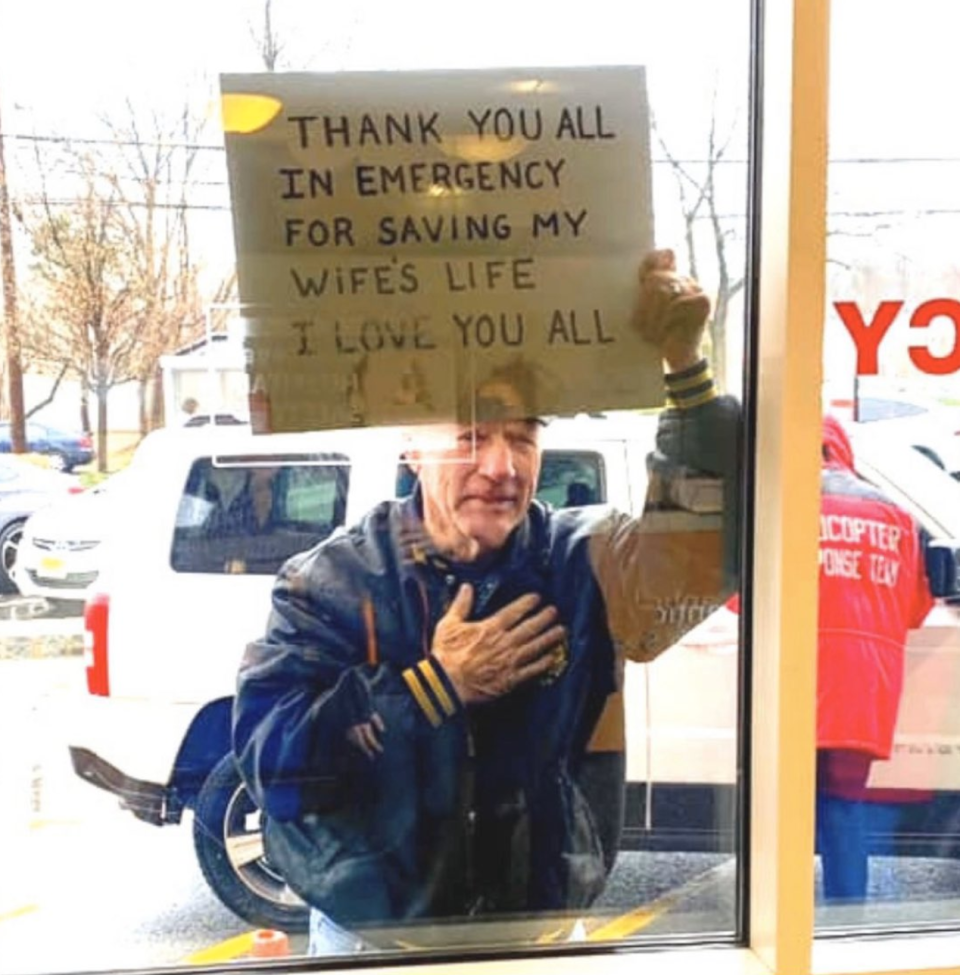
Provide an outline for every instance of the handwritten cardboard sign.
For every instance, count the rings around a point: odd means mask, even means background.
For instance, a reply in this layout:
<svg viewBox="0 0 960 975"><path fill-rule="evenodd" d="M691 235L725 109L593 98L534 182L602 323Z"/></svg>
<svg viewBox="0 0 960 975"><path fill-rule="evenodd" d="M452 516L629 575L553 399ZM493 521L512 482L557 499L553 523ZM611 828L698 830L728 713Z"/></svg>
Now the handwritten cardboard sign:
<svg viewBox="0 0 960 975"><path fill-rule="evenodd" d="M255 429L279 431L481 418L495 410L520 415L560 414L660 404L663 394L657 353L631 330L640 257L653 245L648 112L643 68L620 68L371 73L228 75L222 78L224 120Z"/></svg>

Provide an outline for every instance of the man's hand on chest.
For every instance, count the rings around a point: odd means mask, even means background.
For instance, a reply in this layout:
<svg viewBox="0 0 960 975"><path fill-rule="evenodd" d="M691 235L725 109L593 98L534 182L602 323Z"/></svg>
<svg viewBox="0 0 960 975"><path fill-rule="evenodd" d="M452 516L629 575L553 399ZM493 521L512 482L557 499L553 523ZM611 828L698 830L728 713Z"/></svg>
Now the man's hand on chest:
<svg viewBox="0 0 960 975"><path fill-rule="evenodd" d="M547 674L555 664L555 651L565 638L565 630L557 621L557 609L552 606L542 607L541 597L534 593L519 597L485 619L473 621L469 619L474 599L473 587L463 584L434 632L431 653L443 668L464 705L479 704L497 699L532 680Z"/></svg>

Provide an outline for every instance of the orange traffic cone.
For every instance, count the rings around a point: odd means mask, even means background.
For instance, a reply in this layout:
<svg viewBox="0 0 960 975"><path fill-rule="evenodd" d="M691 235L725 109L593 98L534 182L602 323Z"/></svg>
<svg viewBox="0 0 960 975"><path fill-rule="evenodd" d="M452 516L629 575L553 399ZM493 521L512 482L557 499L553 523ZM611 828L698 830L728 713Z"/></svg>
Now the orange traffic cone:
<svg viewBox="0 0 960 975"><path fill-rule="evenodd" d="M250 952L250 956L258 958L282 957L290 955L290 946L287 934L281 931L269 929L259 929L254 932Z"/></svg>

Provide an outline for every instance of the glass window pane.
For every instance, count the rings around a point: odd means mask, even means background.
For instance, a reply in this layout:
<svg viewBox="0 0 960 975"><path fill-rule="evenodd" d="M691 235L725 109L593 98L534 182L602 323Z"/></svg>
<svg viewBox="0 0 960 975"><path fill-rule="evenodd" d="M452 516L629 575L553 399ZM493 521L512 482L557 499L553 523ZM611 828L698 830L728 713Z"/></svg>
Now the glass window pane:
<svg viewBox="0 0 960 975"><path fill-rule="evenodd" d="M0 896L0 974L220 964L255 952L254 929L286 931L292 953L470 953L740 940L741 655L734 595L741 526L741 415L749 337L751 0L678 0L668 5L492 3L464 18L432 0L322 7L298 0L170 1L148 29L122 3L33 0L0 31L4 163L14 208L28 411L50 430L93 431L65 463L7 506L7 464L0 465L0 720L4 865ZM287 132L325 132L341 154L270 169L277 182L248 195L227 164L236 118L218 113L221 75L301 87L317 74L332 97L285 123ZM278 259L256 234L279 234L289 301L251 299ZM436 140L430 105L458 105L472 141ZM347 212L330 203L328 167L358 191ZM30 53L42 45L58 63L57 84ZM286 412L285 381L308 421ZM256 345L279 320L286 341ZM360 212L379 235L362 237ZM424 101L402 116L412 90Z"/></svg>
<svg viewBox="0 0 960 975"><path fill-rule="evenodd" d="M843 0L832 7L829 253L829 307L824 348L825 407L842 421L850 436L860 489L879 504L866 520L910 517L897 544L882 552L869 542L838 539L839 522L823 523L821 538L821 640L818 694L818 824L817 925L821 932L865 925L879 929L956 921L958 790L953 700L960 634L955 591L928 555L925 578L915 579L912 549L916 535L944 543L951 564L960 530L960 505L956 328L956 271L945 250L958 228L955 171L959 147L954 130L940 125L927 108L948 80L944 38L956 21L956 11L940 3L920 2L905 19L898 12L853 0ZM837 720L838 709L855 696L859 738ZM848 561L846 583L837 582L839 549L867 558L862 569ZM885 105L884 126L863 125L866 103ZM830 600L845 584L851 598L844 615L838 615ZM861 46L863 17L871 17L871 52ZM868 353L861 323L874 326L877 345ZM824 517L838 500L825 481ZM830 636L835 625L857 633L856 639ZM896 71L879 69L896 58Z"/></svg>

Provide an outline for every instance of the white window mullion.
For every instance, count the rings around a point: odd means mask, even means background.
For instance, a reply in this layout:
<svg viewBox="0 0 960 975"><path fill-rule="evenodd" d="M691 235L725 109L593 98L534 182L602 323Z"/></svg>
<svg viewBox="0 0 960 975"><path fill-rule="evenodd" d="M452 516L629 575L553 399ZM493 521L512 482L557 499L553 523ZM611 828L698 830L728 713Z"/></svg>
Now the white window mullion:
<svg viewBox="0 0 960 975"><path fill-rule="evenodd" d="M756 465L753 603L752 789L751 793L750 948L773 972L809 972L813 926L813 854L815 739L817 556L822 329L825 293L827 75L829 0L766 0L763 29L761 222Z"/></svg>

